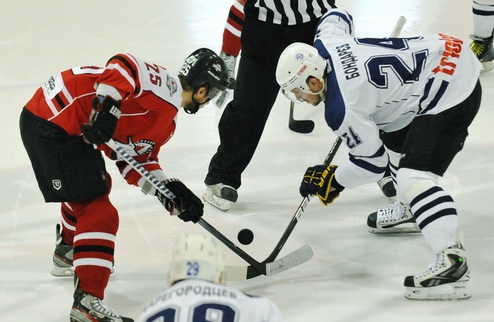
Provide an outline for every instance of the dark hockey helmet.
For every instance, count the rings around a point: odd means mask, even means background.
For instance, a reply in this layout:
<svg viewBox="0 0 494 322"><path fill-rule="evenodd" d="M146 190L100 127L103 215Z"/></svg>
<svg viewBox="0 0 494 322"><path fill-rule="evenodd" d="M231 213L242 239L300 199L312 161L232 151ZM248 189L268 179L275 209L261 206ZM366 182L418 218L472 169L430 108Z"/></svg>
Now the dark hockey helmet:
<svg viewBox="0 0 494 322"><path fill-rule="evenodd" d="M220 96L224 95L231 86L229 78L228 69L224 61L213 51L207 48L199 48L187 57L179 73L192 87L194 92L206 84L210 85L209 95L209 99L217 104L217 100Z"/></svg>

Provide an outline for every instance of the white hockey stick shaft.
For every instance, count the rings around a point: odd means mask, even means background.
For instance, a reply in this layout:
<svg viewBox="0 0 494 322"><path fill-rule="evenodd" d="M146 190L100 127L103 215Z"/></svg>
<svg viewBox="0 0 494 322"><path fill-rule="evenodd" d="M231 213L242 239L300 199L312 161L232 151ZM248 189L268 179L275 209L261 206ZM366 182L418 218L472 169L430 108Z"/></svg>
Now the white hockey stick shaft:
<svg viewBox="0 0 494 322"><path fill-rule="evenodd" d="M400 34L407 20L406 19L404 16L400 16L397 21L390 35L390 37L399 37Z"/></svg>

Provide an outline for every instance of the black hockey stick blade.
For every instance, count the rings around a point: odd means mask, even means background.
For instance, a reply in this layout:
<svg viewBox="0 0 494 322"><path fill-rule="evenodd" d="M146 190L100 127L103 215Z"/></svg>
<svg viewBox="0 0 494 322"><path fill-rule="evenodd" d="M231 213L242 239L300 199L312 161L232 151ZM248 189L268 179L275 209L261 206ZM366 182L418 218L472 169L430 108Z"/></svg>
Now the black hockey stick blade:
<svg viewBox="0 0 494 322"><path fill-rule="evenodd" d="M289 129L295 132L300 133L306 134L312 132L315 126L315 123L311 120L295 120L293 116L294 112L294 102L291 102L290 105L289 121L288 124Z"/></svg>
<svg viewBox="0 0 494 322"><path fill-rule="evenodd" d="M264 263L273 262L276 257L278 256L286 242L299 220L299 219L304 212L311 199L310 195L303 198L300 204L280 239L269 256L262 262ZM342 140L339 136L334 143L328 154L325 159L323 165L327 166L331 163L339 148L342 142ZM261 275L256 270L250 269L247 273L247 278L252 278Z"/></svg>
<svg viewBox="0 0 494 322"><path fill-rule="evenodd" d="M209 232L240 257L250 264L250 266L242 266L238 267L230 266L229 268L230 272L226 272L232 276L226 278L229 280L243 280L248 279L262 275L271 276L287 270L299 265L311 259L313 255L313 251L309 245L305 245L283 257L275 261L274 258L268 261L260 262L257 261L236 245L220 232L202 218L197 222Z"/></svg>

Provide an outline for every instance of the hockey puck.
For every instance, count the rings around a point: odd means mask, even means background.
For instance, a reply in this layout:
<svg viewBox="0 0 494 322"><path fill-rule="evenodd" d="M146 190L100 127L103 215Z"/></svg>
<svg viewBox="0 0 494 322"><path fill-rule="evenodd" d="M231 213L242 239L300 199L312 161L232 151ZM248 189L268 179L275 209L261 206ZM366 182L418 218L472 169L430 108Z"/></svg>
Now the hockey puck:
<svg viewBox="0 0 494 322"><path fill-rule="evenodd" d="M249 229L242 229L238 234L237 238L240 243L244 245L248 245L251 243L252 243L254 236L253 232Z"/></svg>

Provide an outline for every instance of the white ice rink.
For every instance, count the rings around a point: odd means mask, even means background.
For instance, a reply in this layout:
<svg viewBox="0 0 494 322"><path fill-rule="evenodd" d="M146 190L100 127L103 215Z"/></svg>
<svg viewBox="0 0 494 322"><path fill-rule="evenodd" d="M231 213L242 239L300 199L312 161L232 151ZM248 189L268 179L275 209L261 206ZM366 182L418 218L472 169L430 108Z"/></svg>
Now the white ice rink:
<svg viewBox="0 0 494 322"><path fill-rule="evenodd" d="M0 169L0 322L30 321L45 322L68 321L73 291L72 278L56 278L50 275L55 238L55 226L59 219L59 204L44 204L19 135L18 118L21 109L38 87L54 73L78 65L104 65L111 56L120 52L129 52L177 72L185 56L197 48L206 47L219 51L225 19L232 0L140 0L86 0L14 1L0 0L0 138L4 145ZM464 150L459 154L441 181L458 204L460 227L464 234L472 278L470 284L473 298L463 301L428 302L410 301L403 297L404 276L423 272L434 257L421 234L402 236L376 236L367 232L366 223L367 215L388 203L375 184L345 190L332 206L324 207L316 199L311 202L281 253L285 254L304 244L310 244L316 253L309 262L278 275L227 284L252 294L269 297L278 305L290 321L381 322L481 322L494 321L494 209L493 204L494 180L494 71L481 75L483 98L481 109L471 128ZM295 118L315 120L317 128L310 134L298 134L288 130L289 103L281 95L273 109L260 145L250 165L244 173L237 203L227 214L206 205L205 218L234 242L239 229L250 228L255 234L254 243L241 247L258 260L263 260L272 250L301 201L298 190L301 177L307 167L323 161L335 138L323 120L321 107L302 106L295 111ZM115 180L111 198L120 213L120 227L116 243L116 266L106 291L105 303L123 315L137 318L142 307L166 287L165 272L171 246L179 235L185 233L207 233L202 227L170 217L155 199L142 195L138 188L127 186L110 161L106 164ZM404 36L441 32L459 37L469 44L468 35L473 31L470 0L336 0L339 7L347 9L354 16L357 36L388 36L400 14L409 19L403 31ZM210 105L194 116L180 112L176 135L161 151L161 163L167 175L181 179L199 196L204 190L203 182L210 159L218 146L217 124L222 111ZM228 264L241 265L246 263L225 247ZM346 156L346 148L341 147L334 162L341 162Z"/></svg>

